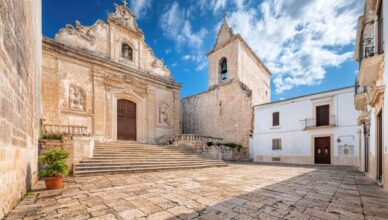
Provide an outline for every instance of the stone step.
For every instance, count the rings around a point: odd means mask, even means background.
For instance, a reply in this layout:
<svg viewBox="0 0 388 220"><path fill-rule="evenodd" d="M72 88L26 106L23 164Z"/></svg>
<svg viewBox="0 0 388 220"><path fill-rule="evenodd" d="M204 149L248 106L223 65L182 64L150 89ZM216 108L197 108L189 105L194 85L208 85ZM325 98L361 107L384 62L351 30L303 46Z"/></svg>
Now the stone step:
<svg viewBox="0 0 388 220"><path fill-rule="evenodd" d="M88 174L92 175L108 173L112 174L117 173L128 173L147 172L151 172L167 170L184 169L189 169L204 168L211 167L226 166L227 164L223 163L225 164L216 165L212 164L198 165L193 166L193 165L188 166L182 165L184 166L162 166L158 167L138 168L131 168L115 169L111 169L91 170L75 171L75 175L88 175Z"/></svg>
<svg viewBox="0 0 388 220"><path fill-rule="evenodd" d="M161 155L140 155L142 154L137 155L133 155L129 154L130 155L121 154L123 155L93 155L93 158L160 158ZM163 155L163 157L168 158L174 158L191 157L200 157L197 155Z"/></svg>
<svg viewBox="0 0 388 220"><path fill-rule="evenodd" d="M114 154L113 153L109 154L108 153L106 154L94 154L94 157L116 157L125 156L132 157L130 156L138 157L136 156L143 157L141 156L150 157L160 157L164 156L169 157L181 157L190 156L194 156L196 155L184 154L175 154L177 153L171 154L151 154L153 153L148 154L136 153L137 154L132 153Z"/></svg>
<svg viewBox="0 0 388 220"><path fill-rule="evenodd" d="M192 166L201 165L214 165L223 164L223 162L216 161L214 162L202 162L182 163L172 163L154 164L150 164L146 163L140 164L106 164L108 165L98 164L94 165L76 166L75 170L77 171L82 170L92 170L105 169L110 168L108 169L113 169L120 168L118 169L125 168L139 168L154 167L173 166L185 166L194 165Z"/></svg>
<svg viewBox="0 0 388 220"><path fill-rule="evenodd" d="M217 160L199 160L195 161L189 160L191 161L148 161L144 162L134 161L123 161L119 162L115 161L109 162L87 163L79 163L78 162L77 167L92 166L101 166L120 165L139 165L148 164L152 165L165 164L171 164L198 163L218 163L223 161Z"/></svg>
<svg viewBox="0 0 388 220"><path fill-rule="evenodd" d="M115 160L109 159L96 159L84 160L80 162L80 164L87 163L107 163L111 162L112 163L131 162L135 163L150 162L158 162L171 161L171 160L167 158L168 159L151 158L150 160L149 158L145 159L140 158L136 158L136 159L127 160L119 159L113 159ZM179 162L194 161L204 161L204 159L200 158L183 158L179 159L175 159L173 160Z"/></svg>
<svg viewBox="0 0 388 220"><path fill-rule="evenodd" d="M192 151L192 149L188 148L180 148L162 147L151 147L153 148L145 147L103 147L105 148L99 147L95 147L94 150L128 150L168 150L172 151L181 150L187 150Z"/></svg>
<svg viewBox="0 0 388 220"><path fill-rule="evenodd" d="M79 175L105 173L128 172L143 172L174 169L181 169L198 168L216 166L225 166L226 164L222 161L202 158L200 154L195 153L191 147L164 146L140 144L135 142L112 142L108 143L96 143L95 145L93 157L86 159L75 165L74 172L75 175Z"/></svg>

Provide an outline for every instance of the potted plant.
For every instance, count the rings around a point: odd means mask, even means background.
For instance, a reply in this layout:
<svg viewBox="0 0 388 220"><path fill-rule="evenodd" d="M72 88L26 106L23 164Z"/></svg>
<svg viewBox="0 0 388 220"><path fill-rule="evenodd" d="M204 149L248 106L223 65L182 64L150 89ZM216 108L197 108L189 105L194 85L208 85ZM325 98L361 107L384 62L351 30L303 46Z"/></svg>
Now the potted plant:
<svg viewBox="0 0 388 220"><path fill-rule="evenodd" d="M45 180L45 184L47 189L51 190L52 189L57 189L62 188L63 177L67 175L68 173L68 166L65 162L69 155L69 153L64 150L60 149L54 149L56 150L52 150L44 152L40 157L39 155L39 162L40 160L42 166L42 170L39 173L39 177L44 178Z"/></svg>

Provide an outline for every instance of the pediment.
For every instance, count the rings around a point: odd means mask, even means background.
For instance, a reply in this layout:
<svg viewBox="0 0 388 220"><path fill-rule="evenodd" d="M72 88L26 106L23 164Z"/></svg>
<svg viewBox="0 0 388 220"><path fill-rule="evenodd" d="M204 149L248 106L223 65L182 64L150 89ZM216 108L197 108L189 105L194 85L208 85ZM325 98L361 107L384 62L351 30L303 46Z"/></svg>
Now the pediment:
<svg viewBox="0 0 388 220"><path fill-rule="evenodd" d="M125 5L122 5L114 4L115 9L115 13L109 13L108 18L109 21L117 24L123 27L132 31L133 32L142 34L142 32L138 27L136 21L135 16L131 10Z"/></svg>

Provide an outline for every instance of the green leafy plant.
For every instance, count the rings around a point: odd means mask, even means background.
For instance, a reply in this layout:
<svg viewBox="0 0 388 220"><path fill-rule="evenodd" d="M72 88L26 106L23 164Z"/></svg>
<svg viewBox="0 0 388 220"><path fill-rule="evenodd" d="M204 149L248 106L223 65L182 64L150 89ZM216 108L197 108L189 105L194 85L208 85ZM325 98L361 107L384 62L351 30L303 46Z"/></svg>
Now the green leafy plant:
<svg viewBox="0 0 388 220"><path fill-rule="evenodd" d="M68 173L68 166L65 162L65 160L69 157L69 153L64 150L60 149L54 149L56 150L52 150L44 152L40 157L39 155L39 160L44 168L39 172L39 177L53 177L66 176Z"/></svg>
<svg viewBox="0 0 388 220"><path fill-rule="evenodd" d="M207 141L207 146L209 146L209 147L215 144L211 141L209 141L208 143Z"/></svg>
<svg viewBox="0 0 388 220"><path fill-rule="evenodd" d="M226 143L223 145L229 147L233 149L237 149L238 152L240 152L243 147L241 144L231 143Z"/></svg>
<svg viewBox="0 0 388 220"><path fill-rule="evenodd" d="M219 142L215 144L218 146L221 146L223 144Z"/></svg>
<svg viewBox="0 0 388 220"><path fill-rule="evenodd" d="M63 140L63 135L61 134L53 134L41 133L40 138L42 140Z"/></svg>

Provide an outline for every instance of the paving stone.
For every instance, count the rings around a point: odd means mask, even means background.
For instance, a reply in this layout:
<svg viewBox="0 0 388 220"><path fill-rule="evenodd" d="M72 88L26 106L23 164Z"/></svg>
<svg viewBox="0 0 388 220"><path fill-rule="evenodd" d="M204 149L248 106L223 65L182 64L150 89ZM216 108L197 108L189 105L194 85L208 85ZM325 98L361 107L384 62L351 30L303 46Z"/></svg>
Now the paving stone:
<svg viewBox="0 0 388 220"><path fill-rule="evenodd" d="M181 170L133 174L120 174L100 176L69 177L65 179L65 187L59 190L45 191L43 182L38 183L39 190L33 191L10 212L5 219L108 219L194 219L219 220L234 219L347 219L388 219L388 195L361 173L355 172L353 168L336 166L311 166L267 165L248 163L246 164L230 164L226 167L222 167L179 171Z"/></svg>

